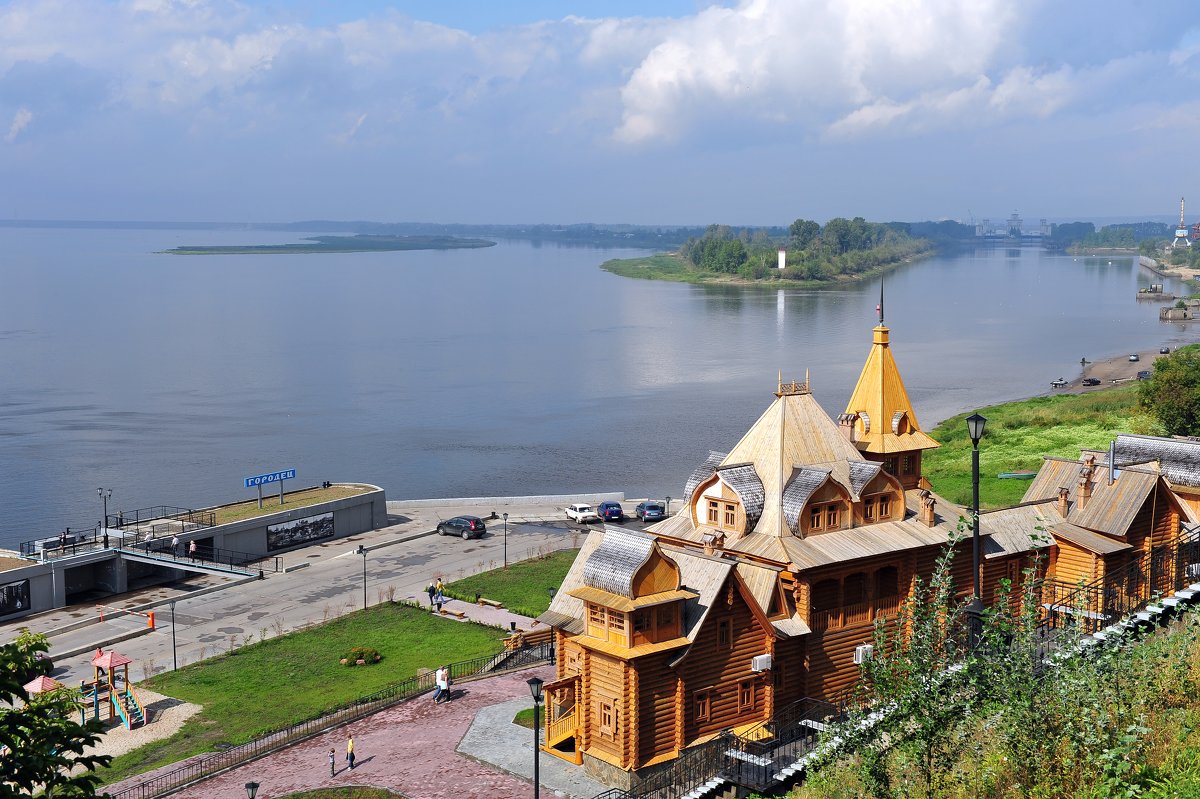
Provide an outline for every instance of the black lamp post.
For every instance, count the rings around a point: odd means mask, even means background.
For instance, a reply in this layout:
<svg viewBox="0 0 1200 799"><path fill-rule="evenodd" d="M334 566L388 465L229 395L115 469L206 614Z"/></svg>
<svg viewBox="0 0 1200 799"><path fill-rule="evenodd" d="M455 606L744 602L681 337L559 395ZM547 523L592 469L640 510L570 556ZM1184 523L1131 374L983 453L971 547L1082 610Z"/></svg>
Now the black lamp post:
<svg viewBox="0 0 1200 799"><path fill-rule="evenodd" d="M670 508L671 498L668 494L665 498L665 510L664 517L670 517Z"/></svg>
<svg viewBox="0 0 1200 799"><path fill-rule="evenodd" d="M980 569L981 550L980 539L979 509L980 505L979 492L980 475L979 464L979 443L985 432L986 418L976 412L966 419L969 436L972 442L972 573L973 597L969 607L971 630L971 645L973 649L977 645L980 635L982 607Z"/></svg>
<svg viewBox="0 0 1200 799"><path fill-rule="evenodd" d="M504 527L503 537L504 553L503 557L504 559L504 568L507 569L507 521L509 514L505 511L502 515Z"/></svg>
<svg viewBox="0 0 1200 799"><path fill-rule="evenodd" d="M168 603L171 613L172 651L173 670L177 670L177 654L176 645L175 616L176 600L172 600Z"/></svg>
<svg viewBox="0 0 1200 799"><path fill-rule="evenodd" d="M97 491L98 495L102 498L103 506L103 517L102 528L107 528L107 499L111 497L112 493L112 489L98 488Z"/></svg>
<svg viewBox="0 0 1200 799"><path fill-rule="evenodd" d="M258 790L260 786L258 782L248 782L244 785L248 799L255 799Z"/></svg>
<svg viewBox="0 0 1200 799"><path fill-rule="evenodd" d="M539 717L540 705L543 695L543 680L535 677L527 680L534 702L534 723L533 727L534 737L534 764L533 775L534 799L539 799L540 793L540 779L539 775L540 753L540 722Z"/></svg>
<svg viewBox="0 0 1200 799"><path fill-rule="evenodd" d="M367 550L364 545L360 544L355 552L363 557L363 609L367 609Z"/></svg>

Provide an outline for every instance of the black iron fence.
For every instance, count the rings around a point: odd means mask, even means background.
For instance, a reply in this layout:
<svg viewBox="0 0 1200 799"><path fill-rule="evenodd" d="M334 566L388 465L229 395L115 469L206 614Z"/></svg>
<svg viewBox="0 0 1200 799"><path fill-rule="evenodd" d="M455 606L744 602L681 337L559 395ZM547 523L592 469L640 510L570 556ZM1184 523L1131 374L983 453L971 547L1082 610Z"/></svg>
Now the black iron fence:
<svg viewBox="0 0 1200 799"><path fill-rule="evenodd" d="M267 733L243 745L199 758L177 769L164 773L110 794L113 799L152 799L258 758L329 730L372 714L397 703L432 690L434 686L434 673L415 676L296 724ZM498 654L450 664L451 682L460 681L554 662L553 643L547 643L512 652L505 651Z"/></svg>
<svg viewBox="0 0 1200 799"><path fill-rule="evenodd" d="M19 552L22 557L48 559L102 548L104 537L101 528L122 529L126 541L135 543L156 538L170 538L175 535L215 526L216 520L215 512L194 510L167 506L156 506L106 515L104 522L69 526L59 533L19 544Z"/></svg>

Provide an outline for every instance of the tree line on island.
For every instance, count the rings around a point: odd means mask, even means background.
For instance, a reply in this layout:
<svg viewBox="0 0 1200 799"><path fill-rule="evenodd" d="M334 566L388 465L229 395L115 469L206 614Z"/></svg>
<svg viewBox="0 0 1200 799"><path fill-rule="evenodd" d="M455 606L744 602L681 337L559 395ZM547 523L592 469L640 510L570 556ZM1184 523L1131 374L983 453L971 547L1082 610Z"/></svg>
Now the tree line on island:
<svg viewBox="0 0 1200 799"><path fill-rule="evenodd" d="M854 277L916 257L932 253L935 247L934 239L914 236L910 222L871 223L860 217L849 219L839 217L830 220L823 226L814 220L797 219L789 226L783 239L776 238L765 228L736 228L720 224L710 225L702 235L689 238L680 248L677 254L698 271L739 277L748 280L772 279L802 281L827 281ZM786 249L786 268L778 269L777 250ZM918 223L926 226L944 223Z"/></svg>

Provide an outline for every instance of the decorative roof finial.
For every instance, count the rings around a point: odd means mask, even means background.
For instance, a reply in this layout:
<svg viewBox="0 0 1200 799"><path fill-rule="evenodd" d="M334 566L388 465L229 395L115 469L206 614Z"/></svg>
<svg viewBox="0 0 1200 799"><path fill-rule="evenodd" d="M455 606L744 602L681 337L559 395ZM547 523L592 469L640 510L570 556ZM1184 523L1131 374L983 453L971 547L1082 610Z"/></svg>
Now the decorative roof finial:
<svg viewBox="0 0 1200 799"><path fill-rule="evenodd" d="M880 289L880 299L876 309L878 314L879 325L884 325L884 282L881 276Z"/></svg>

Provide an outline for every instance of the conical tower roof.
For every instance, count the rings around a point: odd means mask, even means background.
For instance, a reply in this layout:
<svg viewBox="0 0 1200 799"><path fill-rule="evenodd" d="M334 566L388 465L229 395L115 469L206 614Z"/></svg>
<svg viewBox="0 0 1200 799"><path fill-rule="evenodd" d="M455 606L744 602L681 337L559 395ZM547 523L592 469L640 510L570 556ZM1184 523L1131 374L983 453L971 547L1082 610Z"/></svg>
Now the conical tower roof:
<svg viewBox="0 0 1200 799"><path fill-rule="evenodd" d="M873 329L873 344L846 409L847 415L855 415L855 441L860 451L878 454L886 454L935 448L940 445L921 430L890 349L889 330L882 322Z"/></svg>
<svg viewBox="0 0 1200 799"><path fill-rule="evenodd" d="M782 493L796 466L837 461L863 461L863 457L811 395L807 384L781 384L775 401L752 426L721 463L721 468L737 464L751 464L762 483L764 500L762 513L753 531L773 536L791 535L780 507Z"/></svg>

